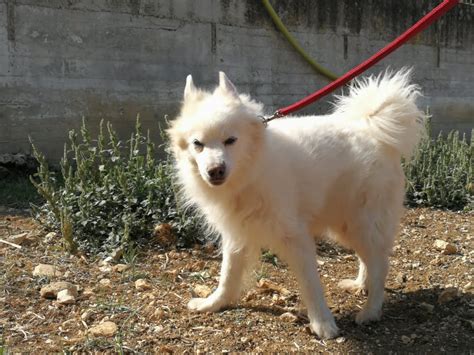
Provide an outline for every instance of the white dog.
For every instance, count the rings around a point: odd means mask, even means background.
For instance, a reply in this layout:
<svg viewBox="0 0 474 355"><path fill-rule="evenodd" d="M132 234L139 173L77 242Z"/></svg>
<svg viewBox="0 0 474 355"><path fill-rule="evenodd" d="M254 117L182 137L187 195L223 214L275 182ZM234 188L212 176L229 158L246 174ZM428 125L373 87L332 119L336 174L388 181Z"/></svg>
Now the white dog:
<svg viewBox="0 0 474 355"><path fill-rule="evenodd" d="M215 312L239 300L242 289L244 275L258 258L262 248L268 248L278 254L295 273L300 286L302 299L307 306L311 329L322 338L336 337L338 330L334 318L325 302L316 264L314 237L327 235L356 252L359 258L360 266L357 279L340 281L342 288L368 291L368 300L355 319L359 324L377 320L381 317L385 280L388 270L388 260L401 216L404 196L404 176L400 163L401 156L410 156L423 130L423 114L414 104L419 92L416 86L409 84L409 70L403 70L397 73L368 78L353 85L348 96L339 98L334 112L327 116L309 116L277 119L266 126L261 119L262 105L239 93L222 71L219 76L219 86L211 93L195 88L191 75L187 77L182 110L168 131L170 137L180 183L187 201L197 206L206 218L209 225L221 235L223 258L219 287L208 298L192 298L188 305L192 311Z"/></svg>

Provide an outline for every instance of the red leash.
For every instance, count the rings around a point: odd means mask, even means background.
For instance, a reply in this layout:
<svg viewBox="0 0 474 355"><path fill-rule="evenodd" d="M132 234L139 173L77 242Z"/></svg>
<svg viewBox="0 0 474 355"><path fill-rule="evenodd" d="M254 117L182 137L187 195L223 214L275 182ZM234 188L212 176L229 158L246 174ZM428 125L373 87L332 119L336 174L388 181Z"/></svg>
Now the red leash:
<svg viewBox="0 0 474 355"><path fill-rule="evenodd" d="M459 0L444 0L441 4L436 7L401 35L378 52L371 57L331 83L299 101L286 107L279 109L271 116L263 120L266 122L284 116L301 109L340 87L378 62L395 50L411 38L426 28L443 15L459 3Z"/></svg>

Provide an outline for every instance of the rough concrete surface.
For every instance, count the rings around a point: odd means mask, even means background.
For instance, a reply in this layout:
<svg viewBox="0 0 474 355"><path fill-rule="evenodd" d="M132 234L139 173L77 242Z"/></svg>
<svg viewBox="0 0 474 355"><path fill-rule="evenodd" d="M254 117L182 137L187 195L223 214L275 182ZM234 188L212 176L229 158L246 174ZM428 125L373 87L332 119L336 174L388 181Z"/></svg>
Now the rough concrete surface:
<svg viewBox="0 0 474 355"><path fill-rule="evenodd" d="M124 138L133 128L136 113L140 113L145 127L151 128L158 140L157 127L167 113L172 118L176 113L181 99L185 75L192 73L197 84L209 87L216 83L218 70L224 70L241 91L247 91L266 105L268 112L299 99L327 83L325 78L315 73L291 47L276 29L259 0L132 0L0 0L0 153L29 152L28 135L53 160L60 157L68 129L79 127L82 116L94 128L101 118L111 121ZM315 59L336 73L343 73L371 55L402 32L436 5L439 1L385 0L359 1L337 0L280 0L272 2L288 28ZM468 132L474 127L474 6L459 5L437 23L369 71L378 72L387 67L415 66L415 80L423 89L425 96L421 104L430 107L435 131L456 128ZM330 98L326 98L306 109L305 113L322 113L328 109Z"/></svg>

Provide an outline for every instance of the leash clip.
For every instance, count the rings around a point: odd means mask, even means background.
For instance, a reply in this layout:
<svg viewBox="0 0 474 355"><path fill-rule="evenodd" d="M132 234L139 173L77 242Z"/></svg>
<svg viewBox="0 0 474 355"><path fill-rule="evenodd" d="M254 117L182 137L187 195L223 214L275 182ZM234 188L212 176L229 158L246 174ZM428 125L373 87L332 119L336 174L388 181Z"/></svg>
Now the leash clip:
<svg viewBox="0 0 474 355"><path fill-rule="evenodd" d="M282 117L283 115L277 110L270 116L263 116L261 115L257 117L261 118L262 122L265 126L266 127L268 126L268 122L269 122L275 119Z"/></svg>

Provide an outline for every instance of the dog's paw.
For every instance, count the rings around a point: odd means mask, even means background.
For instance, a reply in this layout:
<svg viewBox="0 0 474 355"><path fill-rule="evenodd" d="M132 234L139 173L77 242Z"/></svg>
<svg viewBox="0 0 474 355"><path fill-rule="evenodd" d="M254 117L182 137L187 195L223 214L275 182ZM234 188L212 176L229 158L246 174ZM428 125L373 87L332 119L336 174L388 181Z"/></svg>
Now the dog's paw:
<svg viewBox="0 0 474 355"><path fill-rule="evenodd" d="M356 280L350 279L343 279L338 283L338 287L346 290L354 292L359 295L359 294L366 295L368 294L367 289L364 284L361 283Z"/></svg>
<svg viewBox="0 0 474 355"><path fill-rule="evenodd" d="M322 321L314 321L310 323L310 327L313 333L317 335L322 339L331 339L337 337L339 333L339 329L336 324L334 318L330 317L332 318Z"/></svg>
<svg viewBox="0 0 474 355"><path fill-rule="evenodd" d="M189 301L187 306L190 310L198 312L215 312L219 311L222 307L222 304L211 297L207 297L209 298L193 298Z"/></svg>
<svg viewBox="0 0 474 355"><path fill-rule="evenodd" d="M382 310L376 310L364 308L356 315L355 322L360 325L380 320L382 314Z"/></svg>

